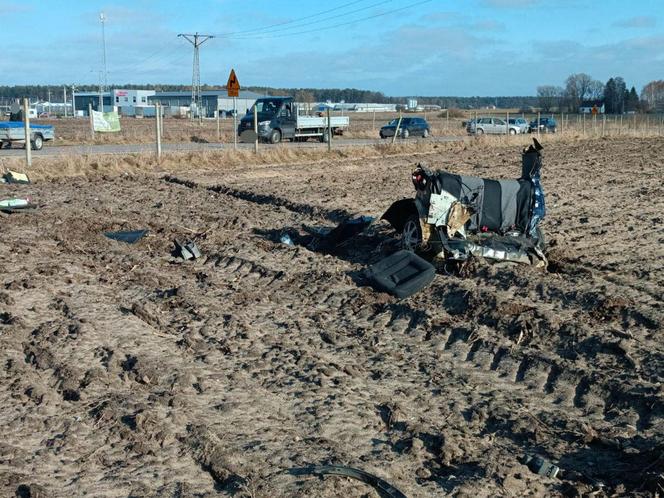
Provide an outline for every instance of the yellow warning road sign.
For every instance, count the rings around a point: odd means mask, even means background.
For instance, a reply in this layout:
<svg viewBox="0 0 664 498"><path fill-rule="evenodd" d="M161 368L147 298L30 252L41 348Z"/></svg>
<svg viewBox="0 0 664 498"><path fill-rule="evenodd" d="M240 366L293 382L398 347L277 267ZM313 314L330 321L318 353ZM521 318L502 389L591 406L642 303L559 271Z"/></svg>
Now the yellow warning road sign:
<svg viewBox="0 0 664 498"><path fill-rule="evenodd" d="M234 69L231 70L227 83L227 91L229 97L239 97L240 85L235 73Z"/></svg>

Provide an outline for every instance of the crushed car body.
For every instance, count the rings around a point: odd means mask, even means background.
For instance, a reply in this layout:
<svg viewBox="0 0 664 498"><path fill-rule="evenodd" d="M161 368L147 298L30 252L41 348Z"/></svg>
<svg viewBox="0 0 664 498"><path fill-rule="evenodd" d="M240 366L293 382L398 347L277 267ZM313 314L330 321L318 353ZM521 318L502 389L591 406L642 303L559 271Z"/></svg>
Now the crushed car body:
<svg viewBox="0 0 664 498"><path fill-rule="evenodd" d="M539 224L545 215L545 200L541 183L542 147L535 139L533 144L522 151L522 176L515 180L495 180L430 170L419 164L411 176L416 192L415 198L403 199L394 203L381 217L387 221L401 234L403 248L450 261L464 261L472 256L495 260L501 260L545 266L544 239Z"/></svg>

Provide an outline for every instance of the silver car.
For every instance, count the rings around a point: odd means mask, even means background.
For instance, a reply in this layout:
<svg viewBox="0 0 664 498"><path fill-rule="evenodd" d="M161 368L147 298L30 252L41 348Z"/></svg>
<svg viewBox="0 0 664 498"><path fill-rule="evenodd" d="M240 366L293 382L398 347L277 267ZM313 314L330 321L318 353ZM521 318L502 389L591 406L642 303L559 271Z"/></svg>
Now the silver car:
<svg viewBox="0 0 664 498"><path fill-rule="evenodd" d="M519 133L523 134L528 133L529 127L529 123L525 118L521 117L517 118L511 118L509 119L509 123L510 125L514 125L519 127Z"/></svg>
<svg viewBox="0 0 664 498"><path fill-rule="evenodd" d="M520 126L513 124L508 124L504 119L493 117L480 117L477 121L473 120L467 125L467 132L470 134L475 134L479 135L484 134L506 134L509 129L509 134L514 135L520 133Z"/></svg>

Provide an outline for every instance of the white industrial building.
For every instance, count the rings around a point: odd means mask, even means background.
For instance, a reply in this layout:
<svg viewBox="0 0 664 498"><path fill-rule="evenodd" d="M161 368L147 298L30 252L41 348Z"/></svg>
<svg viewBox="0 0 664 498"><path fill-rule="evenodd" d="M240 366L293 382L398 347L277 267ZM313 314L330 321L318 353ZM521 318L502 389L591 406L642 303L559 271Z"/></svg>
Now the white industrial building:
<svg viewBox="0 0 664 498"><path fill-rule="evenodd" d="M130 116L143 115L143 108L154 105L149 102L149 97L153 96L156 92L152 90L136 90L114 89L112 92L113 100L112 104L117 110L120 115L125 116Z"/></svg>

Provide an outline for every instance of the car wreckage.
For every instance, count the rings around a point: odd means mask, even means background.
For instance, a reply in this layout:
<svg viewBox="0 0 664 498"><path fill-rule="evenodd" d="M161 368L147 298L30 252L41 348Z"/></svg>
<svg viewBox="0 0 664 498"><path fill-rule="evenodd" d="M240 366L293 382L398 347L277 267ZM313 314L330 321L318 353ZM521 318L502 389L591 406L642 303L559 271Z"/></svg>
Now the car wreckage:
<svg viewBox="0 0 664 498"><path fill-rule="evenodd" d="M544 253L544 237L539 225L545 214L545 199L540 177L542 165L541 146L537 140L533 140L533 144L522 151L522 170L520 178L513 180L497 180L454 174L443 171L431 171L419 163L411 176L416 192L415 198L402 199L394 203L382 216L396 230L401 233L402 248L449 262L462 262L474 257L523 263L546 267L547 262Z"/></svg>

